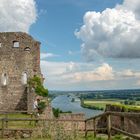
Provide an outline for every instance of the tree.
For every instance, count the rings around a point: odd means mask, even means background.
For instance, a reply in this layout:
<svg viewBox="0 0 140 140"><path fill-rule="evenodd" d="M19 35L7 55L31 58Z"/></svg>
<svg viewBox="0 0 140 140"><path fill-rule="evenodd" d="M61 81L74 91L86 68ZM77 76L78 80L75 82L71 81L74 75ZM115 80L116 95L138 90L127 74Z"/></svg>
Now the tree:
<svg viewBox="0 0 140 140"><path fill-rule="evenodd" d="M128 99L127 101L126 99L124 102L125 105L128 105L129 103Z"/></svg>

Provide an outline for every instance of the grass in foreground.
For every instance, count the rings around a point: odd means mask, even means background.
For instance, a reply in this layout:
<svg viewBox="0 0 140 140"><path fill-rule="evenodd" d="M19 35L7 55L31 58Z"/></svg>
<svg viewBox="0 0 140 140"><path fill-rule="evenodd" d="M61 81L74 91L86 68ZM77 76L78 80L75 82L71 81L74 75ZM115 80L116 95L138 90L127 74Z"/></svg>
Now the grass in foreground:
<svg viewBox="0 0 140 140"><path fill-rule="evenodd" d="M94 139L93 134L94 133L89 133L87 138L84 137L84 135L78 134L76 132L76 137L73 137L74 134L75 136L75 131L71 133L70 134L69 136L68 133L64 132L62 133L64 134L60 133L60 130L58 130L58 131L55 135L53 132L53 139L54 137L58 139L56 140L65 140L66 137L68 139L66 140L107 140L107 135L103 135L99 134L96 136L99 136L95 139ZM31 122L26 121L24 122L11 122L8 124L8 128L29 128L33 127L32 128L36 126L28 124ZM39 136L39 138L38 135L39 135L38 132L39 131L34 132L37 134L37 137L29 138L25 139L28 140L52 140L52 136L50 139L50 136L44 137ZM14 115L10 115L7 117L12 118L31 118L31 116L26 114L16 114ZM121 136L117 135L113 137L112 140L125 140L125 138ZM45 130L45 134L42 135L47 135L49 131L47 130ZM9 140L13 140L16 138L11 139L13 138L9 138ZM7 137L6 139L2 139L4 140L8 140ZM0 116L1 118L4 116ZM19 138L22 140L24 139ZM1 138L0 140L2 140Z"/></svg>
<svg viewBox="0 0 140 140"><path fill-rule="evenodd" d="M26 121L9 121L8 124L8 128L34 128L35 124L34 122ZM8 114L8 116L6 117L11 118L15 118L13 119L17 118L15 119L20 118L31 118L31 115L25 114L19 113L21 114ZM0 118L5 118L5 115L0 115ZM1 120L0 122L0 129L1 127Z"/></svg>
<svg viewBox="0 0 140 140"><path fill-rule="evenodd" d="M72 138L67 138L67 140L107 140L107 138L108 140L107 135L103 134L98 134L100 135L95 138L94 138L93 134L90 134L90 136L89 134L87 138L86 138L82 136L77 137L79 138L74 138L70 139ZM130 140L131 140L131 139L122 135L116 135L112 137L112 140L127 140L125 139ZM39 137L35 138L27 138L26 140L54 140L51 138L42 138ZM62 139L57 138L57 140L65 140L65 138L60 138ZM12 139L11 137L9 140L15 140L15 138ZM1 140L8 140L6 139L0 139ZM20 140L25 140L23 139L21 138Z"/></svg>

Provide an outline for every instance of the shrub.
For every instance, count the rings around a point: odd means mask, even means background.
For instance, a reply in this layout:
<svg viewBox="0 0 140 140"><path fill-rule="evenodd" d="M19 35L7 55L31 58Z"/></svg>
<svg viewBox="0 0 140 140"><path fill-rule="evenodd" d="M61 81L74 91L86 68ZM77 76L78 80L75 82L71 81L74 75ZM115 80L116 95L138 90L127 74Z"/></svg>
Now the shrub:
<svg viewBox="0 0 140 140"><path fill-rule="evenodd" d="M61 113L72 113L72 111L65 111L65 112L61 110L58 108L53 108L53 113L56 118L59 117L60 112Z"/></svg>
<svg viewBox="0 0 140 140"><path fill-rule="evenodd" d="M30 88L34 88L35 89L35 93L40 96L47 97L48 95L48 89L44 88L43 84L42 83L41 78L37 76L33 76L35 77L29 79L28 82Z"/></svg>
<svg viewBox="0 0 140 140"><path fill-rule="evenodd" d="M53 108L53 113L56 118L59 117L60 110L58 109L60 108Z"/></svg>
<svg viewBox="0 0 140 140"><path fill-rule="evenodd" d="M46 102L44 101L40 101L38 104L39 109L42 111L44 110L46 106Z"/></svg>

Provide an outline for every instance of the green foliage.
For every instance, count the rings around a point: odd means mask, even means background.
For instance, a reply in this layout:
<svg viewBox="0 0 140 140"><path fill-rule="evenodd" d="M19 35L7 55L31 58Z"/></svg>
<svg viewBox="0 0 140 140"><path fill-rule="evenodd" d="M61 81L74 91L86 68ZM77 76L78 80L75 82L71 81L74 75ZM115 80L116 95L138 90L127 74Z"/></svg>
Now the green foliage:
<svg viewBox="0 0 140 140"><path fill-rule="evenodd" d="M115 135L113 139L114 140L122 140L123 139L123 135Z"/></svg>
<svg viewBox="0 0 140 140"><path fill-rule="evenodd" d="M73 112L69 111L64 112L58 108L53 108L52 111L53 109L53 113L56 118L58 118L60 113L71 113Z"/></svg>
<svg viewBox="0 0 140 140"><path fill-rule="evenodd" d="M33 76L35 77L29 79L28 82L29 86L34 87L38 86L36 85L41 85L42 84L41 79L41 78L37 76Z"/></svg>
<svg viewBox="0 0 140 140"><path fill-rule="evenodd" d="M125 99L124 104L127 105L129 104L127 99L126 101Z"/></svg>
<svg viewBox="0 0 140 140"><path fill-rule="evenodd" d="M136 101L134 100L125 100L124 103L126 105L136 105Z"/></svg>
<svg viewBox="0 0 140 140"><path fill-rule="evenodd" d="M80 97L82 100L82 98L87 100L88 98L89 100L94 99L94 100L97 99L114 99L121 100L119 99L124 100L133 100L140 101L140 95L139 97L140 91L140 89L133 90L129 90L129 89L127 90L109 90L93 91L89 91L83 94L82 92L76 93L76 96Z"/></svg>
<svg viewBox="0 0 140 140"><path fill-rule="evenodd" d="M40 101L38 104L38 106L40 110L44 110L46 107L46 102L44 101Z"/></svg>
<svg viewBox="0 0 140 140"><path fill-rule="evenodd" d="M60 111L59 108L53 108L53 113L56 118L60 117L59 116Z"/></svg>
<svg viewBox="0 0 140 140"><path fill-rule="evenodd" d="M29 87L34 88L35 89L35 93L39 95L40 96L47 97L48 95L48 89L44 88L43 84L42 83L41 78L37 76L33 76L35 77L29 79L28 81Z"/></svg>
<svg viewBox="0 0 140 140"><path fill-rule="evenodd" d="M48 89L45 89L43 85L37 85L35 88L35 92L39 95L45 97L49 96L48 95Z"/></svg>

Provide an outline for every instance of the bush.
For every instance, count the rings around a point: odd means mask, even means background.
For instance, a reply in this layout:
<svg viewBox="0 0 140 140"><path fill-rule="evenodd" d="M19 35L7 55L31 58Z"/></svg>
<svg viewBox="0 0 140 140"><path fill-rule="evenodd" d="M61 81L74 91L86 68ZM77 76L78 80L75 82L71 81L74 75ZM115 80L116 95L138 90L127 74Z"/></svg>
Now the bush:
<svg viewBox="0 0 140 140"><path fill-rule="evenodd" d="M43 84L42 83L41 78L37 76L33 76L35 77L29 79L28 82L30 88L34 88L35 89L35 93L40 96L47 97L48 95L48 89L44 88Z"/></svg>
<svg viewBox="0 0 140 140"><path fill-rule="evenodd" d="M42 101L38 103L38 106L40 110L44 110L46 106L46 102L44 101Z"/></svg>
<svg viewBox="0 0 140 140"><path fill-rule="evenodd" d="M60 113L72 113L72 111L68 111L64 112L58 108L53 108L53 113L56 118L58 118Z"/></svg>
<svg viewBox="0 0 140 140"><path fill-rule="evenodd" d="M53 108L53 113L56 118L60 117L59 116L60 111L59 108Z"/></svg>
<svg viewBox="0 0 140 140"><path fill-rule="evenodd" d="M48 90L43 87L42 85L38 85L37 87L36 85L35 92L39 95L45 97L49 96L48 95Z"/></svg>
<svg viewBox="0 0 140 140"><path fill-rule="evenodd" d="M38 109L40 114L43 112L46 107L46 102L44 101L40 101L38 104Z"/></svg>

